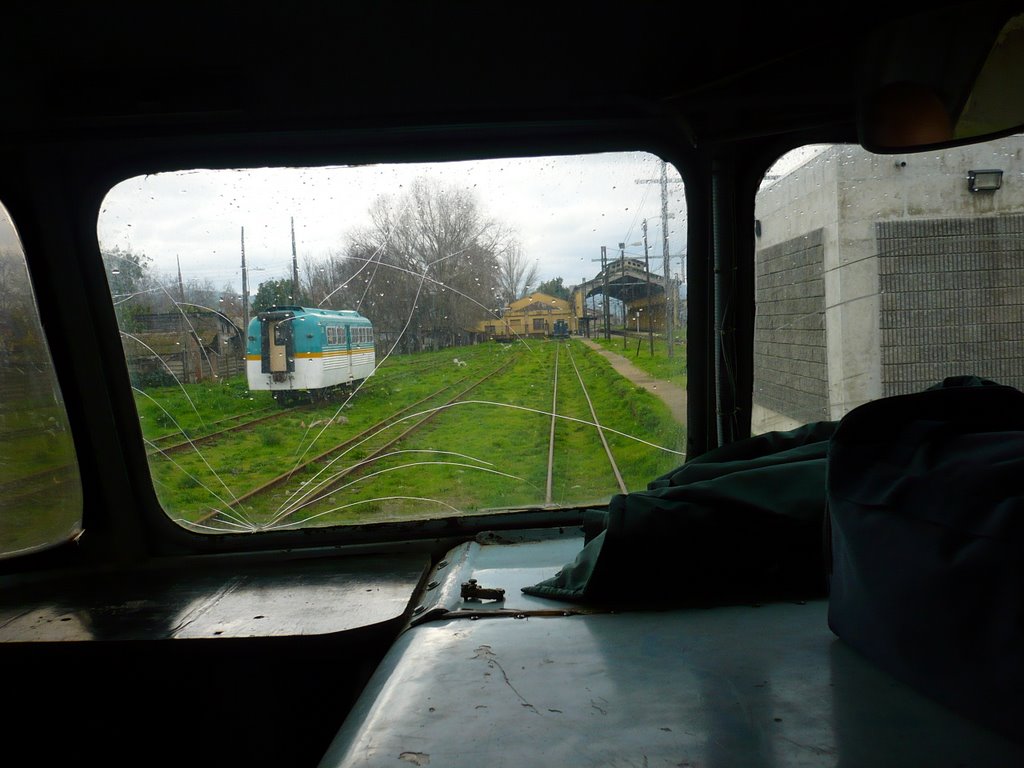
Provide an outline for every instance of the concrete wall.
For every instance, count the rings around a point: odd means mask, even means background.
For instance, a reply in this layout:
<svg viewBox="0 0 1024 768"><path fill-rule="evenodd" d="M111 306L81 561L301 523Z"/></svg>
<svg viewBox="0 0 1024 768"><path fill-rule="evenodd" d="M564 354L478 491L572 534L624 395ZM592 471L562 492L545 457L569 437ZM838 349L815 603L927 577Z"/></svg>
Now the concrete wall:
<svg viewBox="0 0 1024 768"><path fill-rule="evenodd" d="M811 420L808 415L827 412L827 418L837 419L856 406L879 397L922 389L950 375L976 374L1024 388L1024 222L1024 137L1011 137L981 146L899 156L874 156L857 147L832 147L762 188L754 210L761 229L756 244L758 300L773 296L772 303L759 308L755 334L755 355L777 343L770 321L782 312L818 312L824 317L827 409L821 407L818 390L807 394L798 405L779 398L779 388L800 394L807 380L821 373L817 359L789 365L794 375L778 381L778 366L769 354L755 358L753 431L788 428ZM783 252L806 252L811 239L820 240L821 273L824 295L820 308L806 306L808 298L819 302L817 282L801 285L800 273L777 274L766 267ZM968 169L1002 168L1004 187L994 192L971 193L966 186Z"/></svg>
<svg viewBox="0 0 1024 768"><path fill-rule="evenodd" d="M813 282L805 287L809 294L818 294L813 317L803 316L800 325L807 326L813 322L823 335L826 349L829 341L825 320L829 305L828 280L836 277L827 273L827 261L838 253L838 215L835 196L838 166L835 149L828 149L826 153L764 185L756 200L755 259L755 297L762 299L766 290L779 291L786 283L784 278L791 277L790 285L798 285L799 275L782 274L783 281L766 281L770 263L779 252L798 252L812 249L821 261ZM773 360L770 364L757 356L768 346L776 342L762 319L767 314L773 317L789 314L800 316L798 299L789 306L780 302L767 311L759 305L755 325L755 367L752 422L755 432L790 428L825 417L833 397L829 385L834 377L828 368L830 361L826 353L824 374L827 403L820 403L818 388L806 407L796 408L786 404L803 397L799 381L781 377L773 370L780 366ZM821 376L820 361L813 366ZM780 389L787 390L784 397L779 393Z"/></svg>
<svg viewBox="0 0 1024 768"><path fill-rule="evenodd" d="M829 416L829 400L826 349L822 229L817 229L805 236L795 237L760 251L756 265L756 301L758 310L755 322L754 365L758 373L757 399L760 406L803 422L826 420Z"/></svg>
<svg viewBox="0 0 1024 768"><path fill-rule="evenodd" d="M882 392L887 396L919 391L950 375L976 375L1024 389L1024 224L1024 215L1002 215L978 218L911 220L879 223L880 309Z"/></svg>

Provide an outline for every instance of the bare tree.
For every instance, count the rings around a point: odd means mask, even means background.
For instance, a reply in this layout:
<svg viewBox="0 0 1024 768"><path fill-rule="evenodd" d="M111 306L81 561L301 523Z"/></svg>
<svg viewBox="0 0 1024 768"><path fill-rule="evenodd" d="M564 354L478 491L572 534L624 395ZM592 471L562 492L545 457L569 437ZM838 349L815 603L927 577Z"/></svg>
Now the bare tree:
<svg viewBox="0 0 1024 768"><path fill-rule="evenodd" d="M530 286L536 286L538 277L538 268L536 262L529 261L523 253L521 247L518 242L513 241L499 254L498 259L500 290L501 299L506 305L516 300L526 294Z"/></svg>
<svg viewBox="0 0 1024 768"><path fill-rule="evenodd" d="M224 286L221 291L218 301L222 313L233 321L240 324L243 317L243 304L241 295L229 281Z"/></svg>
<svg viewBox="0 0 1024 768"><path fill-rule="evenodd" d="M335 309L354 308L358 297L353 298L353 291L349 289L348 283L353 271L345 254L338 252L321 258L308 258L303 261L300 277L301 284L312 305Z"/></svg>
<svg viewBox="0 0 1024 768"><path fill-rule="evenodd" d="M373 320L379 332L399 341L401 349L412 350L428 346L447 346L458 343L459 337L494 310L500 301L499 282L500 276L499 255L515 245L507 228L484 215L472 192L421 178L402 197L381 196L370 206L370 225L351 234L344 256L336 255L306 265L304 276L310 295L323 306L357 309Z"/></svg>

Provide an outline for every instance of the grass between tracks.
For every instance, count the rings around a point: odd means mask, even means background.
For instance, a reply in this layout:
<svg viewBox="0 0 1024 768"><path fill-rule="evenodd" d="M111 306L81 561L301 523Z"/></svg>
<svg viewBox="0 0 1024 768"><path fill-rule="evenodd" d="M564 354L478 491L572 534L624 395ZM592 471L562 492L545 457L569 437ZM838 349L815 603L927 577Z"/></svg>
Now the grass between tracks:
<svg viewBox="0 0 1024 768"><path fill-rule="evenodd" d="M447 407L381 459L344 478L322 501L307 505L297 503L301 495L333 472L358 464L377 443L371 440L339 457L329 469L295 471L295 482L243 503L229 517L217 516L218 530L243 529L251 525L333 525L440 516L512 507L545 505L555 352L560 360L552 505L600 504L619 491L569 357L578 366L629 491L643 489L649 481L681 463L681 456L654 446L683 450L686 429L675 424L663 402L619 376L602 357L577 342L531 341L528 346L491 344L390 358L356 393L327 405L290 410L263 425L230 434L193 450L149 459L161 504L175 520L196 521L215 509L226 509L231 499L258 486L448 384L456 385L444 396L411 409L415 412L434 407L508 361L508 366L455 404ZM243 379L147 390L136 395L144 434L150 439L165 434L177 425L194 435L230 414L260 411L272 402L266 393L249 393ZM394 437L413 423L410 418L384 432Z"/></svg>

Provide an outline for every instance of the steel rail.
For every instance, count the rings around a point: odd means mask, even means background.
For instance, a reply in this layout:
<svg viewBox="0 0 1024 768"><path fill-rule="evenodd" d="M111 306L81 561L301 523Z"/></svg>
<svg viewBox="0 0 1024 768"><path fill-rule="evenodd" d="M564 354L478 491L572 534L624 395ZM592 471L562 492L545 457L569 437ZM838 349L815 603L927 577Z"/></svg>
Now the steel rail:
<svg viewBox="0 0 1024 768"><path fill-rule="evenodd" d="M298 411L311 409L309 405L303 405L284 409L275 409L274 413L254 419L213 432L197 436L178 443L163 447L155 446L147 452L147 456L164 455L180 452L211 441L225 435L246 430L264 422L274 420Z"/></svg>
<svg viewBox="0 0 1024 768"><path fill-rule="evenodd" d="M391 425L404 414L457 385L469 377L464 377L442 387L434 392L409 405L368 427L357 434L300 464L286 472L271 479L257 487L234 498L228 506L229 509L236 507L241 503L264 493L290 480L295 473L336 453L357 444L360 440L370 437ZM221 510L212 510L195 521L199 523L206 523L221 514Z"/></svg>
<svg viewBox="0 0 1024 768"><path fill-rule="evenodd" d="M553 472L556 424L558 419L557 412L559 355L561 344L557 344L555 352L553 371L552 399L550 428L548 452L545 506L553 506Z"/></svg>
<svg viewBox="0 0 1024 768"><path fill-rule="evenodd" d="M270 408L268 407L235 414L207 423L206 427L212 427L253 415L265 413L271 411L278 412L280 408ZM146 439L151 444L156 444L180 437L183 431L179 430L174 432ZM183 444L188 445L187 441Z"/></svg>
<svg viewBox="0 0 1024 768"><path fill-rule="evenodd" d="M316 495L295 509L278 516L275 524L299 510L321 501L331 493L343 479L362 470L383 456L393 447L436 417L445 407L461 400L466 395L502 371L514 362L517 358L511 358L481 378L411 425L398 435L376 449L356 464L346 468L333 475L330 480L322 484L316 491ZM375 436L396 421L392 416L390 421L369 437ZM465 380L465 378L452 384L451 386Z"/></svg>
<svg viewBox="0 0 1024 768"><path fill-rule="evenodd" d="M148 456L176 453L236 431L240 431L268 420L272 420L301 409L309 409L316 406L309 403L286 408L260 409L218 420L209 424L211 426L234 420L249 414L273 410L271 414L226 428L161 448L155 445L147 452ZM370 388L385 382L393 376L403 377L411 372L392 373L389 369L382 374L376 371L373 379L369 381L366 388ZM413 372L417 373L433 369L446 363L433 361L429 363L418 365ZM181 431L148 439L149 444L154 444L182 435Z"/></svg>
<svg viewBox="0 0 1024 768"><path fill-rule="evenodd" d="M627 488L606 438L602 427L599 421L591 399L582 376L575 362L571 349L568 349L569 357L575 371L585 398L589 406L593 422L596 428L617 483L622 494L628 494Z"/></svg>

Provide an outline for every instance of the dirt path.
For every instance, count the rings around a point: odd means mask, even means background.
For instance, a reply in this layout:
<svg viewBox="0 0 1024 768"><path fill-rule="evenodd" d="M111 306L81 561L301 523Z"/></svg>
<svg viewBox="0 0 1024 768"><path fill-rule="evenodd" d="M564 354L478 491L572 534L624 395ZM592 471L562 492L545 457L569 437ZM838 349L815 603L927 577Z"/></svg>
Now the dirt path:
<svg viewBox="0 0 1024 768"><path fill-rule="evenodd" d="M605 349L591 339L580 337L574 337L609 360L614 369L622 375L660 398L668 405L677 423L686 425L687 398L685 389L670 382L654 378L649 374L635 366L628 358Z"/></svg>

